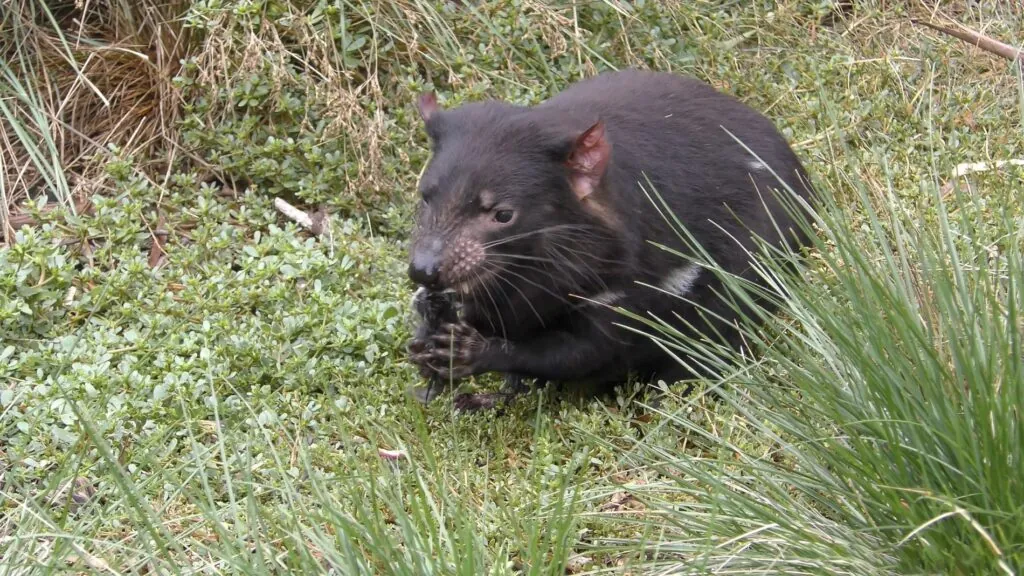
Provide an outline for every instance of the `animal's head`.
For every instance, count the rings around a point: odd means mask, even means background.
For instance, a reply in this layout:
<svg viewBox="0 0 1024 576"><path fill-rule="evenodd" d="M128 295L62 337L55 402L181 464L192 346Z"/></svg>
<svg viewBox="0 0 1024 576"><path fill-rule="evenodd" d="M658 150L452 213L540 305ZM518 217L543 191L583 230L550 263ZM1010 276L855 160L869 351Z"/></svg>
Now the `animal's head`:
<svg viewBox="0 0 1024 576"><path fill-rule="evenodd" d="M449 110L441 110L432 92L419 97L418 108L431 142L432 155L420 180L416 227L410 253L409 278L431 289L453 289L466 296L484 291L525 296L541 287L550 293L551 286L580 284L581 275L594 274L593 260L601 251L589 245L608 233L608 213L595 198L599 197L612 149L603 123L596 119L582 130L548 119L549 114L496 101L473 103Z"/></svg>

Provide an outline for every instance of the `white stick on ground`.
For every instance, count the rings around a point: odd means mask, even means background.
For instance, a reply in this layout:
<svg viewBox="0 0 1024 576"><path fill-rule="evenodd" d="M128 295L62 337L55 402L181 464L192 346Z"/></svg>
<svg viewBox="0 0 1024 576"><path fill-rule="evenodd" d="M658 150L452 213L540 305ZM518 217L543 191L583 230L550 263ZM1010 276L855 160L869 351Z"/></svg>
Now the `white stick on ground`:
<svg viewBox="0 0 1024 576"><path fill-rule="evenodd" d="M275 208L285 216L308 230L313 231L313 220L309 214L291 205L281 198L275 198L274 202Z"/></svg>
<svg viewBox="0 0 1024 576"><path fill-rule="evenodd" d="M984 172L988 171L992 169L997 169L1007 165L1024 166L1024 159L1012 159L1008 160L1000 160L996 161L991 164L984 162L958 164L953 173L954 178L960 177L971 173Z"/></svg>

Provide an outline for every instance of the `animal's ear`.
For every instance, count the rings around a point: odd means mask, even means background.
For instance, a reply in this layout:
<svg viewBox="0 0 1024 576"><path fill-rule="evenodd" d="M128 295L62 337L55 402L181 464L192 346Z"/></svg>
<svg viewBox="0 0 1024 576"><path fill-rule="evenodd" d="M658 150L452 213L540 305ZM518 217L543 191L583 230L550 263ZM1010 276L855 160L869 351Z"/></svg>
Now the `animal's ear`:
<svg viewBox="0 0 1024 576"><path fill-rule="evenodd" d="M604 176L611 151L611 147L606 137L604 122L598 120L595 124L576 137L571 146L565 164L570 170L570 184L573 191L579 200L583 200L596 190Z"/></svg>
<svg viewBox="0 0 1024 576"><path fill-rule="evenodd" d="M420 94L417 100L417 106L420 117L425 123L429 123L432 117L434 117L441 109L437 101L435 93L430 91Z"/></svg>

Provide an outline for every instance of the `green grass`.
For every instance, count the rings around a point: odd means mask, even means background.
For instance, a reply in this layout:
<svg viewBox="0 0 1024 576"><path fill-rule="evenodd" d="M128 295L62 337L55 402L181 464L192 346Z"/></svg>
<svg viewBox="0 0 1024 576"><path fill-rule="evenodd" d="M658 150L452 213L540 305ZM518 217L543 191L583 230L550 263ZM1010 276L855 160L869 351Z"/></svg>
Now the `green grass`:
<svg viewBox="0 0 1024 576"><path fill-rule="evenodd" d="M5 243L0 254L0 574L75 572L118 573L562 574L566 573L1019 574L1024 566L1021 404L1024 399L1024 189L1022 168L1008 167L952 180L958 163L1018 159L1024 149L1024 84L1014 67L958 41L909 25L909 16L929 18L928 9L863 1L851 19L825 27L826 2L568 4L323 1L302 12L297 3L232 1L169 5L170 32L146 46L124 30L161 29L152 4L94 3L87 32L94 42L77 45L71 3L48 3L68 45L40 40L49 20L20 18L39 3L22 2L2 14L0 70L18 81L0 84L0 186ZM412 102L420 89L435 89L446 106L490 95L533 104L594 71L631 65L678 71L703 78L767 113L791 140L831 203L816 224L818 243L796 278L766 267L785 314L765 329L751 325L747 339L763 353L753 358L724 357L709 344L664 337L668 350L686 350L718 368L722 378L668 391L657 409L635 385L608 399L538 391L503 414L453 414L447 396L423 409L403 394L417 376L401 355L410 327L404 255L415 183L428 151ZM1024 40L1024 20L1004 3L984 2L965 11L937 12L1017 46ZM328 234L313 238L273 210L274 197L334 214ZM91 110L106 98L114 111L150 109L129 126L85 122L60 101ZM100 81L104 68L145 82ZM43 212L35 201L48 194L63 207ZM109 68L84 66L88 55L111 58ZM404 450L405 459L384 461L377 449ZM154 237L164 249L159 267L151 266ZM148 53L155 68L128 57ZM48 57L62 49L78 62Z"/></svg>

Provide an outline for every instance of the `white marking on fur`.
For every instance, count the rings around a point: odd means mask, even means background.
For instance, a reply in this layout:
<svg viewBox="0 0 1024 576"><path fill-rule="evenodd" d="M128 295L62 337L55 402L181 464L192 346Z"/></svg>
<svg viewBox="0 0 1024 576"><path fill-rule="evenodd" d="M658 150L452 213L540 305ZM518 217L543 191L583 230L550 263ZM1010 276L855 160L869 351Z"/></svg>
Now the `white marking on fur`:
<svg viewBox="0 0 1024 576"><path fill-rule="evenodd" d="M701 271L701 267L697 264L692 264L675 269L661 282L661 288L677 296L684 296L691 290Z"/></svg>
<svg viewBox="0 0 1024 576"><path fill-rule="evenodd" d="M766 169L766 166L761 162L757 160L753 160L748 163L748 167L752 170L756 171L760 171Z"/></svg>
<svg viewBox="0 0 1024 576"><path fill-rule="evenodd" d="M609 290L609 291L602 292L589 298L590 302L605 305L610 305L625 297L625 293L621 291L613 291Z"/></svg>

